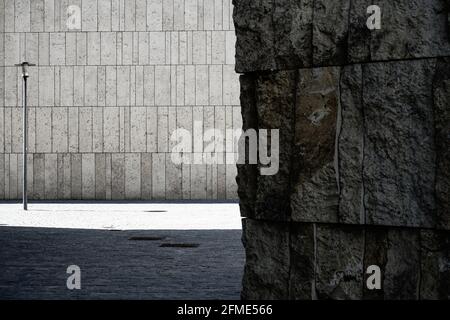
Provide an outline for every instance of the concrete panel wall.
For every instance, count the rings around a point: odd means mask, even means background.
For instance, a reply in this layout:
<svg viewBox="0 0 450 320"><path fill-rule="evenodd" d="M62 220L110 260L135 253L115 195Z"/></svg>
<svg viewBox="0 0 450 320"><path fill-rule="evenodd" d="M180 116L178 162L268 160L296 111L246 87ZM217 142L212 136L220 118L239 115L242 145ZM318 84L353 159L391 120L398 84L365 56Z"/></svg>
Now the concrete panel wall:
<svg viewBox="0 0 450 320"><path fill-rule="evenodd" d="M238 78L234 71L234 52L235 42L231 0L6 0L0 2L0 199L16 199L21 197L22 91L20 72L13 64L26 60L38 65L30 69L28 98L29 106L29 191L32 199L233 199L237 198L235 182L236 167L227 164L198 165L176 164L172 162L170 153L174 145L170 138L174 130L181 127L193 130L193 121L201 121L205 127L241 128Z"/></svg>

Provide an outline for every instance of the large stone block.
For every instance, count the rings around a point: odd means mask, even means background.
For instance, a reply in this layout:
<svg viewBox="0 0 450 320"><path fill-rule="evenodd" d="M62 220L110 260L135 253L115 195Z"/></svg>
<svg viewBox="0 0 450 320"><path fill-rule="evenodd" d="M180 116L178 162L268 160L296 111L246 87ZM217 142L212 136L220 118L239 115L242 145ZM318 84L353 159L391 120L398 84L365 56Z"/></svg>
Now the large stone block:
<svg viewBox="0 0 450 320"><path fill-rule="evenodd" d="M247 75L241 77L241 95L244 129L280 129L280 170L274 176L264 176L251 165L239 165L239 174L242 214L247 217L288 221L380 225L384 226L435 227L448 228L450 188L448 142L448 66L447 59L421 59L417 60L375 63L340 67L329 67Z"/></svg>
<svg viewBox="0 0 450 320"><path fill-rule="evenodd" d="M315 299L380 300L448 299L450 286L450 232L416 228L382 227L328 224L259 221L251 219L244 219L243 243L245 247L247 258L243 283L243 299L284 299L307 300ZM367 284L372 273L368 267L379 266L380 289L370 289Z"/></svg>
<svg viewBox="0 0 450 320"><path fill-rule="evenodd" d="M261 1L243 0L234 0L234 20L237 37L236 54L236 71L243 72L291 69L301 67L311 67L337 65L375 61L381 61L414 58L434 57L450 55L450 42L447 36L448 13L446 7L446 0L421 0L412 2L408 0L391 1L383 0L377 3L381 10L381 29L369 30L366 24L370 14L366 11L373 3L368 0L347 0L343 1L323 0L316 1L268 0Z"/></svg>
<svg viewBox="0 0 450 320"><path fill-rule="evenodd" d="M280 129L280 171L272 176L261 175L261 165L238 164L238 180L241 213L245 218L243 240L247 256L242 297L251 299L448 299L450 284L450 233L450 139L450 62L449 13L449 0L388 1L382 0L375 4L381 9L381 29L369 30L367 23L373 2L366 0L300 0L234 0L234 19L236 31L236 71L247 74L241 76L241 104L244 130ZM372 275L369 267L380 267L381 288L373 291L367 284ZM251 147L247 140L240 152L248 155Z"/></svg>

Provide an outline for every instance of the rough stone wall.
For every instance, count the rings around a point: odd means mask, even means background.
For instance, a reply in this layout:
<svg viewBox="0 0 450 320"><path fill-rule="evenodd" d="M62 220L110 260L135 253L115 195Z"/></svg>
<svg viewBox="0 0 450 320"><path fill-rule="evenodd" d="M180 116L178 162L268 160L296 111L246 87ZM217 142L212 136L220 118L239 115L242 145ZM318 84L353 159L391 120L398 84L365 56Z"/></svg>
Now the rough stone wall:
<svg viewBox="0 0 450 320"><path fill-rule="evenodd" d="M173 131L179 127L192 131L195 120L201 122L204 128L215 127L222 130L241 127L238 77L234 71L235 38L231 0L0 0L0 199L16 199L21 197L22 171L22 108L20 71L14 64L27 60L38 65L30 69L29 90L29 193L32 199L236 199L236 165L177 165L172 162L169 153L176 142L169 140ZM77 5L81 11L81 28L68 29L67 7Z"/></svg>
<svg viewBox="0 0 450 320"><path fill-rule="evenodd" d="M242 298L251 299L448 299L450 295L450 110L450 2L442 0L418 0L376 1L382 12L380 30L369 30L366 25L368 7L373 1L363 0L336 1L332 0L299 1L279 0L234 0L234 19L237 37L236 54L236 70L241 73L241 104L244 129L280 129L280 171L274 176L260 176L259 165L238 165L238 187L244 231L243 240L247 256L243 286ZM366 285L367 267L375 264L381 268L382 285L380 290L369 290Z"/></svg>

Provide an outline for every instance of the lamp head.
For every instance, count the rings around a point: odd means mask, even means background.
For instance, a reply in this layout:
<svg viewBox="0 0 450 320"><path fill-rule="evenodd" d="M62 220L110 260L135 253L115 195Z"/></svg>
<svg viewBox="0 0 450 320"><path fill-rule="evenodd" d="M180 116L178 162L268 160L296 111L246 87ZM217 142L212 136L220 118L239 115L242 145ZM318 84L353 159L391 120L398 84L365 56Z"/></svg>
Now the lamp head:
<svg viewBox="0 0 450 320"><path fill-rule="evenodd" d="M22 77L26 78L30 77L29 76L27 68L29 66L35 66L35 64L32 64L28 62L23 62L20 64L16 64L16 66L21 66L22 68Z"/></svg>

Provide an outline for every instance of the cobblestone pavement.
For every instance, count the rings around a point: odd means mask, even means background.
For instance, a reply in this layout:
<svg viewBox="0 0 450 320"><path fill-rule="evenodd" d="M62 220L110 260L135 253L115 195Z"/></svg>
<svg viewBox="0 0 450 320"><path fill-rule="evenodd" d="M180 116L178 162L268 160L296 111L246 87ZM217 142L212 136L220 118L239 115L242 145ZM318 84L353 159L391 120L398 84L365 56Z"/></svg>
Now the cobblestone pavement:
<svg viewBox="0 0 450 320"><path fill-rule="evenodd" d="M241 230L166 230L120 231L34 228L0 227L0 299L239 299L244 261L244 254L241 242ZM81 268L81 290L68 290L66 286L67 277L66 268L74 263ZM198 247L188 248L160 247L163 243L179 243L198 244ZM159 240L129 240L133 237L163 238Z"/></svg>
<svg viewBox="0 0 450 320"><path fill-rule="evenodd" d="M221 207L215 204L197 217L200 229L196 229L192 224L180 222L178 213L171 215L172 209L165 211L158 207L142 212L131 214L125 220L122 215L130 213L118 210L110 214L116 218L108 221L105 217L105 212L99 212L100 220L91 209L91 218L86 211L77 228L76 210L72 209L69 216L59 205L58 211L52 210L49 214L35 212L33 219L25 219L16 211L7 210L11 204L0 204L0 299L239 299L244 262L244 252L241 241L241 232L239 228L232 229L230 224L223 230L216 229L218 224L214 212ZM81 269L81 290L68 290L66 286L68 265L78 265ZM144 230L117 230L117 227L134 227L145 214L159 217L146 221ZM155 227L169 225L171 219L178 230L162 230ZM164 247L165 244L194 244L194 247ZM230 217L235 215L235 206L230 210L224 210ZM96 225L100 229L84 229L84 225ZM191 210L189 205L178 205L183 207L185 212ZM158 215L158 211L168 214L165 219L163 214ZM192 227L192 230L181 230L185 227ZM81 215L82 210L77 207Z"/></svg>

